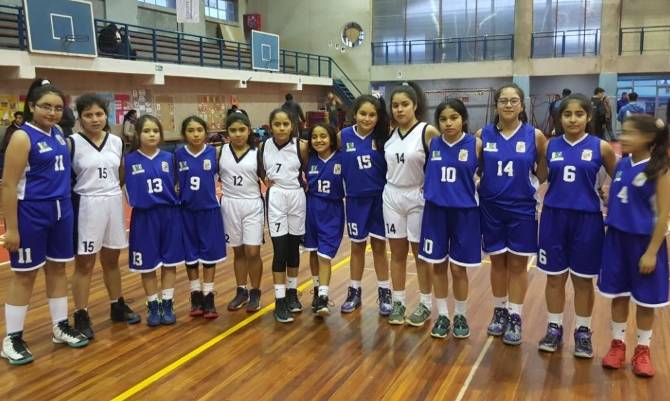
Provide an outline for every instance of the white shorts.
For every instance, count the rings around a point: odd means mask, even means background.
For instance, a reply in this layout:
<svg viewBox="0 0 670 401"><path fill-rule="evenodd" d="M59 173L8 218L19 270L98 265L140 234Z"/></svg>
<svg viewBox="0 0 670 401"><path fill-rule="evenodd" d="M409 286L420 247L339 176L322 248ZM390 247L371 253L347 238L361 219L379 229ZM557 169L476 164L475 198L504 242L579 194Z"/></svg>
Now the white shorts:
<svg viewBox="0 0 670 401"><path fill-rule="evenodd" d="M264 209L262 198L248 199L223 197L221 201L221 210L223 217L227 245L234 247L245 245L262 245L263 241Z"/></svg>
<svg viewBox="0 0 670 401"><path fill-rule="evenodd" d="M306 197L303 189L284 189L277 187L271 187L267 192L269 230L271 237L276 237L288 234L295 235L304 235L305 231L306 201Z"/></svg>
<svg viewBox="0 0 670 401"><path fill-rule="evenodd" d="M128 246L125 224L123 194L108 196L80 196L77 217L76 249L78 255L89 255L98 253L102 247L110 249L122 249Z"/></svg>
<svg viewBox="0 0 670 401"><path fill-rule="evenodd" d="M411 242L419 243L420 239L422 218L425 201L422 192L420 188L412 189L398 188L387 185L384 188L382 197L383 203L383 213L385 225L385 234L387 238L395 239L406 238Z"/></svg>

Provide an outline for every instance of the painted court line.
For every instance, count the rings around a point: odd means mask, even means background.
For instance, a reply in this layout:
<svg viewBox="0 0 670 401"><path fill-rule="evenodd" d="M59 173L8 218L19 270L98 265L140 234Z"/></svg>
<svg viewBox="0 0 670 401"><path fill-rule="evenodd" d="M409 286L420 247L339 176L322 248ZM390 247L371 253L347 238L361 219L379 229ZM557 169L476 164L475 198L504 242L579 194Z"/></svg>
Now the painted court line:
<svg viewBox="0 0 670 401"><path fill-rule="evenodd" d="M475 374L481 363L484 357L491 345L494 339L494 336L489 336L485 344L477 358L460 390L455 401L461 401L465 395Z"/></svg>
<svg viewBox="0 0 670 401"><path fill-rule="evenodd" d="M119 401L126 400L172 372L220 342L264 315L274 310L274 303L271 303L256 313L248 317L222 333L214 337L208 341L155 373L112 399L112 401ZM333 272L349 263L351 257L346 257L331 268ZM299 286L297 290L303 291L311 287L313 281L309 280Z"/></svg>

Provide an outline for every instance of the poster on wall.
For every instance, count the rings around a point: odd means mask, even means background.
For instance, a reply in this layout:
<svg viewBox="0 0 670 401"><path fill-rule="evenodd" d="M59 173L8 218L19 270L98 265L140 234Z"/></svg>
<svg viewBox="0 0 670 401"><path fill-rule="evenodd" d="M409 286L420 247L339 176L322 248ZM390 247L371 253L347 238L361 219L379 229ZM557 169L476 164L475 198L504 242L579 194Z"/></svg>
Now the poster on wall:
<svg viewBox="0 0 670 401"><path fill-rule="evenodd" d="M8 95L0 95L0 126L6 126L10 125L14 118L13 116L14 112L18 111L23 108L23 102L20 102L18 96Z"/></svg>
<svg viewBox="0 0 670 401"><path fill-rule="evenodd" d="M126 93L120 93L114 95L114 100L115 120L114 124L118 125L122 124L125 114L133 108L131 99L131 95ZM112 113L110 110L110 116Z"/></svg>
<svg viewBox="0 0 670 401"><path fill-rule="evenodd" d="M223 130L226 116L226 107L225 96L221 95L207 95L203 96L198 96L198 103L197 107L198 115L206 121L208 125L208 130L211 132Z"/></svg>
<svg viewBox="0 0 670 401"><path fill-rule="evenodd" d="M139 116L146 114L153 114L153 100L150 91L145 89L138 89L132 91L132 108L137 110Z"/></svg>
<svg viewBox="0 0 670 401"><path fill-rule="evenodd" d="M175 122L175 113L174 98L169 96L156 96L154 104L155 110L154 115L160 120L164 133L164 138L166 141L175 140L181 140L180 133L176 131Z"/></svg>

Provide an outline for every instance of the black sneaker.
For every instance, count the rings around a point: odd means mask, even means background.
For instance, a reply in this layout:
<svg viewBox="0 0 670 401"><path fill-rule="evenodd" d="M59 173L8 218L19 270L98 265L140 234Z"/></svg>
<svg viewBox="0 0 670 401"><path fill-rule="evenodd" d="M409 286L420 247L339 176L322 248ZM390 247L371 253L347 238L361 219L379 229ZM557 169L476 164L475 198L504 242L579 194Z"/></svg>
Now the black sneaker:
<svg viewBox="0 0 670 401"><path fill-rule="evenodd" d="M110 312L110 317L112 321L117 322L125 322L128 324L137 324L141 322L141 318L139 314L135 313L125 302L124 298L120 297L116 302L111 303Z"/></svg>
<svg viewBox="0 0 670 401"><path fill-rule="evenodd" d="M274 316L277 321L283 323L287 323L295 321L293 317L289 311L287 305L287 298L286 297L282 298L276 298L275 303Z"/></svg>
<svg viewBox="0 0 670 401"><path fill-rule="evenodd" d="M215 293L211 292L204 296L203 303L203 307L204 313L203 317L206 319L216 319L219 315L216 309L215 302L214 294Z"/></svg>
<svg viewBox="0 0 670 401"><path fill-rule="evenodd" d="M315 314L317 312L318 302L318 287L314 287L313 290L313 299L311 305L312 310Z"/></svg>
<svg viewBox="0 0 670 401"><path fill-rule="evenodd" d="M228 311L233 311L238 310L245 306L249 301L249 292L246 288L238 287L236 289L236 295L233 300L230 301L227 307Z"/></svg>
<svg viewBox="0 0 670 401"><path fill-rule="evenodd" d="M260 310L261 306L260 301L261 293L260 289L251 289L249 292L249 301L246 308L247 313L254 313L259 310Z"/></svg>
<svg viewBox="0 0 670 401"><path fill-rule="evenodd" d="M327 296L322 295L317 297L317 304L315 309L315 313L319 316L323 317L328 316L330 315L329 302L328 296Z"/></svg>
<svg viewBox="0 0 670 401"><path fill-rule="evenodd" d="M90 340L94 339L94 333L91 326L91 322L90 317L86 309L80 309L74 312L74 328L84 335Z"/></svg>
<svg viewBox="0 0 670 401"><path fill-rule="evenodd" d="M23 331L19 332L11 333L3 339L2 350L0 356L7 359L11 365L21 365L29 363L33 361L33 357L27 346L26 342L22 338Z"/></svg>
<svg viewBox="0 0 670 401"><path fill-rule="evenodd" d="M203 300L203 295L202 291L192 291L190 295L191 307L190 316L193 317L201 316L205 313L202 306Z"/></svg>
<svg viewBox="0 0 670 401"><path fill-rule="evenodd" d="M302 311L303 307L299 300L298 295L297 289L287 289L286 292L287 307L289 312L297 313Z"/></svg>

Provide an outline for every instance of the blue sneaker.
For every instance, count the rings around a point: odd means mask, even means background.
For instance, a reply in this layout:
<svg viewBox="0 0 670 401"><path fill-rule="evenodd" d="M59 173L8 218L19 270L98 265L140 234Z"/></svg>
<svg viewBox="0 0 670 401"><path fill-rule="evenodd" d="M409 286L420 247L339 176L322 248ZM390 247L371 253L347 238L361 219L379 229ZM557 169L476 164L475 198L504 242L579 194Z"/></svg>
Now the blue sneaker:
<svg viewBox="0 0 670 401"><path fill-rule="evenodd" d="M147 326L157 326L161 324L161 318L160 305L158 301L151 301L147 303Z"/></svg>
<svg viewBox="0 0 670 401"><path fill-rule="evenodd" d="M161 301L161 312L160 324L165 325L171 325L176 323L176 317L174 313L173 306L173 299L165 299Z"/></svg>
<svg viewBox="0 0 670 401"><path fill-rule="evenodd" d="M503 343L509 345L520 345L522 342L522 321L520 315L513 313L509 315L508 320L503 337Z"/></svg>
<svg viewBox="0 0 670 401"><path fill-rule="evenodd" d="M561 346L563 342L563 327L555 323L548 323L547 330L545 336L541 339L538 345L539 350L547 352L556 352Z"/></svg>
<svg viewBox="0 0 670 401"><path fill-rule="evenodd" d="M379 314L382 316L389 316L392 310L392 295L391 290L387 288L383 288L379 287L378 290L378 294Z"/></svg>
<svg viewBox="0 0 670 401"><path fill-rule="evenodd" d="M492 336L499 336L503 335L506 326L509 318L508 310L505 308L500 308L496 307L491 321L488 327L487 333Z"/></svg>
<svg viewBox="0 0 670 401"><path fill-rule="evenodd" d="M591 339L592 333L590 329L586 327L581 326L574 332L575 347L574 356L581 358L593 358L593 348Z"/></svg>
<svg viewBox="0 0 670 401"><path fill-rule="evenodd" d="M362 288L356 289L352 287L348 287L348 293L347 297L345 301L342 305L341 310L342 313L350 313L361 306L362 302L361 301Z"/></svg>

